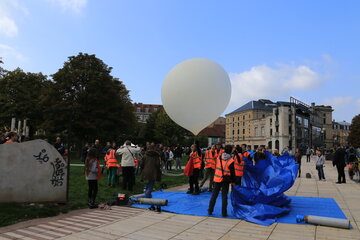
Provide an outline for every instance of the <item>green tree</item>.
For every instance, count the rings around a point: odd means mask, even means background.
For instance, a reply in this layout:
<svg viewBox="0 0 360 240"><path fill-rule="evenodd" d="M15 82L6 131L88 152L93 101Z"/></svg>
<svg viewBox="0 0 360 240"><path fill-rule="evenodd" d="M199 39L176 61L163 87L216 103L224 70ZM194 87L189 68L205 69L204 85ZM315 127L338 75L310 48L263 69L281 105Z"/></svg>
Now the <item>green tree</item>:
<svg viewBox="0 0 360 240"><path fill-rule="evenodd" d="M132 131L135 121L132 104L129 96L129 92L121 81L111 75L112 68L108 66L101 60L94 55L80 53L76 56L71 56L61 69L52 75L54 84L48 89L47 96L42 101L47 104L46 119L44 123L44 128L53 133L70 132L72 139L79 142L88 141L93 141L96 137L103 141L114 140L120 138Z"/></svg>
<svg viewBox="0 0 360 240"><path fill-rule="evenodd" d="M349 143L353 144L354 146L359 147L360 145L360 114L356 116L352 119L351 127L350 125Z"/></svg>
<svg viewBox="0 0 360 240"><path fill-rule="evenodd" d="M0 120L2 125L10 126L11 117L16 117L21 119L28 118L31 129L35 129L43 120L43 107L40 103L45 91L51 83L43 73L26 73L18 68L12 71L6 71L0 81Z"/></svg>

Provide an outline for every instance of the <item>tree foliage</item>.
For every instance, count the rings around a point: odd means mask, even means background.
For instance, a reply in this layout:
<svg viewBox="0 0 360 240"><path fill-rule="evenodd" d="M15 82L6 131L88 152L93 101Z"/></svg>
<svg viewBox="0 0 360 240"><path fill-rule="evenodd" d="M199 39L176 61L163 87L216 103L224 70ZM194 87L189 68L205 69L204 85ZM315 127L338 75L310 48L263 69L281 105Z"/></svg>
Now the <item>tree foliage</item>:
<svg viewBox="0 0 360 240"><path fill-rule="evenodd" d="M12 71L6 71L0 81L0 120L3 125L10 125L11 117L16 117L21 119L30 118L32 119L31 123L33 128L36 128L42 121L42 117L43 107L40 103L45 91L51 83L43 73L26 73L19 68Z"/></svg>
<svg viewBox="0 0 360 240"><path fill-rule="evenodd" d="M350 125L349 143L353 144L354 146L359 147L360 145L360 114L356 116L352 119L351 127Z"/></svg>
<svg viewBox="0 0 360 240"><path fill-rule="evenodd" d="M108 66L94 55L80 53L76 56L71 56L61 69L52 75L53 79L53 84L48 90L47 95L43 100L43 104L47 106L46 119L43 125L46 130L53 132L60 132L66 129L70 131L72 138L79 141L82 140L92 141L96 138L105 141L114 140L123 135L131 132L135 119L131 102L129 92L121 81L111 75L112 68Z"/></svg>

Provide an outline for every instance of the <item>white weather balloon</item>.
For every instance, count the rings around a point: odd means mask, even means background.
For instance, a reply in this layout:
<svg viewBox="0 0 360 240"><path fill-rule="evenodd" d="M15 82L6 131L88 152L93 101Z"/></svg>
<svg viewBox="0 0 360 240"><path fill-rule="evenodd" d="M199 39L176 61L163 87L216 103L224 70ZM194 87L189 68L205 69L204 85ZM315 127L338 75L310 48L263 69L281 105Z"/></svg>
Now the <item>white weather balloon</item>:
<svg viewBox="0 0 360 240"><path fill-rule="evenodd" d="M211 60L203 58L193 58L178 64L170 71L163 82L162 91L162 102L165 110L171 119L181 126L190 131L196 135L203 129L216 120L225 110L230 100L231 94L231 84L228 75L220 65Z"/></svg>

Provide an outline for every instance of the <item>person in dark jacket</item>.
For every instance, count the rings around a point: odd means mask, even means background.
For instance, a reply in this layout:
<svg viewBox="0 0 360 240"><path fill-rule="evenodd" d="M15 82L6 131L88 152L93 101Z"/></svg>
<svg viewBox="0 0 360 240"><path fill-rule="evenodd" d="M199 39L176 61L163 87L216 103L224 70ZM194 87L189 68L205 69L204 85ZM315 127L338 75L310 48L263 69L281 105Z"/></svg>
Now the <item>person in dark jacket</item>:
<svg viewBox="0 0 360 240"><path fill-rule="evenodd" d="M63 156L65 152L65 147L63 143L61 142L61 138L59 137L57 137L54 146L61 155Z"/></svg>
<svg viewBox="0 0 360 240"><path fill-rule="evenodd" d="M298 177L300 177L301 173L301 164L302 154L300 149L298 148L297 147L295 153L294 158L295 156L295 161L299 166L298 173Z"/></svg>
<svg viewBox="0 0 360 240"><path fill-rule="evenodd" d="M234 184L235 180L235 174L234 161L231 154L233 147L230 145L226 145L223 153L217 158L216 163L216 167L214 179L214 187L211 198L209 203L208 214L212 215L217 198L221 189L222 195L222 216L225 217L227 216L227 205L228 201L229 183Z"/></svg>
<svg viewBox="0 0 360 240"><path fill-rule="evenodd" d="M155 152L155 148L154 144L150 144L149 146L148 144L147 150L141 161L141 170L142 168L141 176L141 180L144 181L148 181L146 185L145 196L147 198L151 198L152 196L151 192L152 192L155 182L156 181L161 181L161 159L160 155L156 150ZM155 206L151 206L149 210L155 210ZM156 210L160 211L160 207Z"/></svg>
<svg viewBox="0 0 360 240"><path fill-rule="evenodd" d="M336 166L338 174L338 182L336 182L337 184L346 183L345 175L345 171L344 169L346 165L345 161L345 157L346 153L344 149L343 149L339 144L335 153L334 152L333 162L333 166Z"/></svg>

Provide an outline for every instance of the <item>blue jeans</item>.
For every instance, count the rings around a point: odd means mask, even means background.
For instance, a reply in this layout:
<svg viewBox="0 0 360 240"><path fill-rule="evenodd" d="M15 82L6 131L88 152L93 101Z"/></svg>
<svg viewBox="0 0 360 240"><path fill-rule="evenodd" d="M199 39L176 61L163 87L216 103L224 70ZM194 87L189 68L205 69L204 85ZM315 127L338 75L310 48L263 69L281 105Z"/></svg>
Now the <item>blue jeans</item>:
<svg viewBox="0 0 360 240"><path fill-rule="evenodd" d="M323 165L319 166L317 166L318 173L319 179L320 180L325 179L323 167Z"/></svg>
<svg viewBox="0 0 360 240"><path fill-rule="evenodd" d="M152 193L151 195L155 182L155 180L149 180L146 186L145 195L146 198L152 198Z"/></svg>

